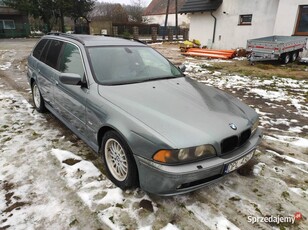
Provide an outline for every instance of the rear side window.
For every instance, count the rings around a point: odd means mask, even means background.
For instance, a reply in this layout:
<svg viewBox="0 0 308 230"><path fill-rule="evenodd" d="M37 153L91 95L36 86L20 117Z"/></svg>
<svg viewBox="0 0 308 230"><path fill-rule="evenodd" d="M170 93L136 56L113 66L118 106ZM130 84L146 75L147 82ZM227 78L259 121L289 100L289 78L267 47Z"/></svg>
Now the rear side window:
<svg viewBox="0 0 308 230"><path fill-rule="evenodd" d="M82 60L79 50L76 46L69 43L67 43L64 48L63 50L62 57L60 63L59 71L63 72L64 73L73 73L78 74L82 77L84 76L84 72Z"/></svg>
<svg viewBox="0 0 308 230"><path fill-rule="evenodd" d="M41 55L46 44L48 40L46 39L44 39L40 41L36 46L33 52L33 56L38 59L40 60L41 56Z"/></svg>
<svg viewBox="0 0 308 230"><path fill-rule="evenodd" d="M63 44L63 41L53 40L50 45L49 48L46 58L45 63L51 67L55 69L57 69L57 64L60 52L62 48Z"/></svg>
<svg viewBox="0 0 308 230"><path fill-rule="evenodd" d="M49 48L51 41L52 40L48 40L46 45L45 46L40 58L40 61L45 62Z"/></svg>

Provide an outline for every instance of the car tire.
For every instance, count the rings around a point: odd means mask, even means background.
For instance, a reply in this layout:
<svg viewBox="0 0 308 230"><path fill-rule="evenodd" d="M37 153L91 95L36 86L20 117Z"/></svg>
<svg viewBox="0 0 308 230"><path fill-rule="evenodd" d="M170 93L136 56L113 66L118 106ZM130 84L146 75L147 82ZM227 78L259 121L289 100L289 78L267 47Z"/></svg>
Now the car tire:
<svg viewBox="0 0 308 230"><path fill-rule="evenodd" d="M285 53L283 54L282 55L282 63L285 64L289 63L291 58L290 53Z"/></svg>
<svg viewBox="0 0 308 230"><path fill-rule="evenodd" d="M298 52L297 51L293 51L295 52L292 52L290 61L293 62L295 62L297 60L298 56Z"/></svg>
<svg viewBox="0 0 308 230"><path fill-rule="evenodd" d="M133 157L132 153L127 144L123 139L117 132L113 131L108 131L104 136L102 140L102 146L100 151L101 153L104 168L108 178L116 185L122 189L127 189L138 186L138 173L136 164Z"/></svg>
<svg viewBox="0 0 308 230"><path fill-rule="evenodd" d="M34 105L36 110L41 113L46 112L46 109L44 100L42 96L38 87L37 83L34 81L32 85L32 97Z"/></svg>

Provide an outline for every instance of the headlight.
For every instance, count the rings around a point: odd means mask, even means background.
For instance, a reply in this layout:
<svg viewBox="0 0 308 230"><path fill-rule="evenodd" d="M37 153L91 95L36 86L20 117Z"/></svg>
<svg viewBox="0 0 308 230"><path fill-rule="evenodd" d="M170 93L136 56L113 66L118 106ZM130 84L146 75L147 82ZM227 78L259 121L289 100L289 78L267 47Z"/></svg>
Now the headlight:
<svg viewBox="0 0 308 230"><path fill-rule="evenodd" d="M177 150L161 150L155 153L153 157L154 160L161 163L172 164L178 164L196 161L216 156L216 152L214 147L211 145L203 145L195 147L181 149Z"/></svg>
<svg viewBox="0 0 308 230"><path fill-rule="evenodd" d="M195 155L197 157L207 156L211 156L216 155L216 152L213 146L211 145L201 145L203 146L198 146L195 150L194 156Z"/></svg>
<svg viewBox="0 0 308 230"><path fill-rule="evenodd" d="M251 135L254 135L259 125L259 119L257 119L254 123L251 130Z"/></svg>
<svg viewBox="0 0 308 230"><path fill-rule="evenodd" d="M180 149L178 153L178 159L182 161L187 159L189 156L189 149Z"/></svg>

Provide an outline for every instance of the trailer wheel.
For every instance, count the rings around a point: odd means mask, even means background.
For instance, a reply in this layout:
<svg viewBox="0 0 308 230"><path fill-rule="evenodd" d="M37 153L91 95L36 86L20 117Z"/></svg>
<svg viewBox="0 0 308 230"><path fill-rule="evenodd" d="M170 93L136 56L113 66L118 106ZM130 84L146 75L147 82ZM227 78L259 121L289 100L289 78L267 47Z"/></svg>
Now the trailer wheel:
<svg viewBox="0 0 308 230"><path fill-rule="evenodd" d="M291 58L291 62L293 62L297 60L298 56L298 51L293 51L295 52L292 52Z"/></svg>
<svg viewBox="0 0 308 230"><path fill-rule="evenodd" d="M285 64L289 63L290 59L290 53L284 53L283 55L282 53L281 60L282 58L282 63Z"/></svg>

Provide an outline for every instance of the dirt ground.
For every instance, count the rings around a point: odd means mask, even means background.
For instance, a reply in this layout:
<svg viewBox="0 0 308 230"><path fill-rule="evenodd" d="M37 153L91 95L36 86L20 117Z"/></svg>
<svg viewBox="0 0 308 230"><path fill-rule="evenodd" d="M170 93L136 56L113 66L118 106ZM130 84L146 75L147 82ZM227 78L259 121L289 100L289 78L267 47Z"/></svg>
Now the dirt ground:
<svg viewBox="0 0 308 230"><path fill-rule="evenodd" d="M44 228L79 229L115 229L272 229L305 229L308 225L308 119L308 66L299 64L257 63L252 66L245 60L222 61L181 56L177 44L152 44L151 46L160 52L176 65L184 64L186 68L186 76L220 89L239 98L256 110L260 116L260 125L263 129L264 138L253 159L244 167L225 178L219 183L185 195L170 197L160 197L145 193L139 189L124 192L116 188L104 175L99 157L50 113L38 114L33 109L30 89L26 77L26 58L37 40L33 39L9 39L0 41L0 101L1 105L0 142L0 229ZM292 217L300 211L302 218L292 223L271 221L267 223L260 221L252 224L250 217L268 217L273 216ZM54 212L40 214L41 207L52 208L57 207Z"/></svg>

